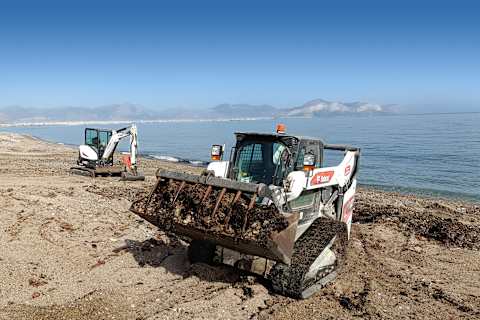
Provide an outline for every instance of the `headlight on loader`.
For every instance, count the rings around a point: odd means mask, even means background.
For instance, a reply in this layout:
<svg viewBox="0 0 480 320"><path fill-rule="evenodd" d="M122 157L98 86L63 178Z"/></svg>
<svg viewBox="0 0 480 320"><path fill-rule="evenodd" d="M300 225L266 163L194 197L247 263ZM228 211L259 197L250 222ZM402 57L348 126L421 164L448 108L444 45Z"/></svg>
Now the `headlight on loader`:
<svg viewBox="0 0 480 320"><path fill-rule="evenodd" d="M221 145L213 145L211 149L211 160L216 161L218 161L222 159L223 153L223 146Z"/></svg>
<svg viewBox="0 0 480 320"><path fill-rule="evenodd" d="M314 154L306 153L304 157L304 161L303 165L304 171L310 171L314 170L315 166L315 156Z"/></svg>

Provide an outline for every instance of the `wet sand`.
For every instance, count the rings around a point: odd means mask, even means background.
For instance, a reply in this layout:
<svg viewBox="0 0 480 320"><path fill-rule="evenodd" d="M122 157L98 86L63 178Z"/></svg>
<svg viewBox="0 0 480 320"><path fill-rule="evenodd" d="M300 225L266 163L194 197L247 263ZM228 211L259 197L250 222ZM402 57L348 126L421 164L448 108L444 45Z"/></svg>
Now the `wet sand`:
<svg viewBox="0 0 480 320"><path fill-rule="evenodd" d="M200 264L190 265L186 257L186 242L158 231L153 226L128 211L130 203L137 193L150 189L154 182L154 173L157 168L199 173L199 168L141 158L140 168L147 176L146 182L119 182L117 178L92 178L69 175L68 170L78 156L75 149L15 134L0 133L0 271L0 319L295 319L351 319L360 317L376 319L426 318L433 319L480 318L480 205L465 202L401 195L370 189L359 189L351 237L346 255L346 264L336 281L308 300L298 301L273 294L265 282L253 277L247 277L228 267L213 267Z"/></svg>

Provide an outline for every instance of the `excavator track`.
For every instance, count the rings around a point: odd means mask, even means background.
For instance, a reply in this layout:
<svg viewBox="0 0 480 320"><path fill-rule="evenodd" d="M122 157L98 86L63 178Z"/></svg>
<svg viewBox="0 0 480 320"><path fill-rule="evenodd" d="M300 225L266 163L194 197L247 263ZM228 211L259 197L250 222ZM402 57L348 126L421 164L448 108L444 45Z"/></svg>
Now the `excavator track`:
<svg viewBox="0 0 480 320"><path fill-rule="evenodd" d="M279 262L273 267L269 275L273 289L277 293L295 298L305 299L309 297L319 290L328 283L334 280L343 263L345 253L347 238L346 224L342 222L322 217L315 220L312 224L295 243L295 244L290 266ZM311 270L312 265L317 261L322 254L325 256L328 249L335 255L335 259L333 263L322 266L318 266L316 270Z"/></svg>
<svg viewBox="0 0 480 320"><path fill-rule="evenodd" d="M95 170L90 168L78 166L74 167L71 167L70 170L70 174L77 175L85 176L94 178L96 177Z"/></svg>
<svg viewBox="0 0 480 320"><path fill-rule="evenodd" d="M128 174L125 166L121 165L113 165L111 166L98 166L93 168L85 166L75 166L70 168L70 174L81 175L90 177L94 178L98 176L121 176L125 181L138 180L144 180L144 175L136 175Z"/></svg>

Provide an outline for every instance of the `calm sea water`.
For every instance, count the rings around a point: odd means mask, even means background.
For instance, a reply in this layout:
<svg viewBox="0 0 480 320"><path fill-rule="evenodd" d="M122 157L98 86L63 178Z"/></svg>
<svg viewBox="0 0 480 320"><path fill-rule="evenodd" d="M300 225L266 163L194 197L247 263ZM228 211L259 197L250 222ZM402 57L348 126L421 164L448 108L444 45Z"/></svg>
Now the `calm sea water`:
<svg viewBox="0 0 480 320"><path fill-rule="evenodd" d="M281 122L286 124L288 133L318 137L329 143L342 143L362 147L360 178L362 184L371 185L402 192L414 192L423 194L462 198L480 201L480 113L473 114L398 115L390 116L374 116L352 117L340 116L325 118L213 122L190 122L139 124L140 153L158 156L167 156L184 159L208 161L211 144L226 144L228 151L234 142L233 132L240 131L273 132L276 123ZM51 126L45 127L0 128L1 131L10 131L30 134L47 140L69 144L82 144L84 126ZM326 154L330 157L328 163L332 164L340 160L338 156ZM105 126L117 129L123 125ZM126 150L127 146L123 144L120 149Z"/></svg>

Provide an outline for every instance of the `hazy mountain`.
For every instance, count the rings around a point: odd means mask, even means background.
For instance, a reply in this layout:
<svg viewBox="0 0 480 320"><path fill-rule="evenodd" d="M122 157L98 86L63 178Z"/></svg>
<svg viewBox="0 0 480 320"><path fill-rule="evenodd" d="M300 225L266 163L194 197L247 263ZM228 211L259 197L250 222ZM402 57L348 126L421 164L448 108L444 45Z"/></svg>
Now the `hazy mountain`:
<svg viewBox="0 0 480 320"><path fill-rule="evenodd" d="M283 117L312 117L339 114L385 113L390 108L378 104L359 102L344 103L340 102L333 102L320 99L314 99L298 107L280 109L269 105L229 104L221 104L205 110L182 108L173 108L157 111L149 109L139 105L127 103L102 106L93 108L79 107L37 108L30 108L15 106L0 108L0 123L22 123L68 121L105 121L179 119L217 119Z"/></svg>
<svg viewBox="0 0 480 320"><path fill-rule="evenodd" d="M210 109L210 113L213 115L217 115L220 117L226 118L233 117L231 118L240 117L272 117L278 115L279 109L269 105L260 105L238 104L220 104Z"/></svg>
<svg viewBox="0 0 480 320"><path fill-rule="evenodd" d="M114 105L110 105L99 107L93 109L97 118L102 118L109 117L105 120L137 120L154 119L158 117L158 112L149 109L139 105L131 104L116 104Z"/></svg>
<svg viewBox="0 0 480 320"><path fill-rule="evenodd" d="M133 104L116 104L92 108L80 107L37 108L29 108L18 106L12 106L0 108L0 122L9 123L36 122L69 121L102 121L125 120L132 120L155 119L159 116L158 112L153 111L141 106Z"/></svg>
<svg viewBox="0 0 480 320"><path fill-rule="evenodd" d="M372 113L382 113L387 112L384 107L378 104L359 102L343 103L345 102L332 102L321 99L316 99L305 103L301 106L284 110L282 115L288 117L296 117L300 116L305 117L311 117L320 116L328 114L349 114Z"/></svg>

